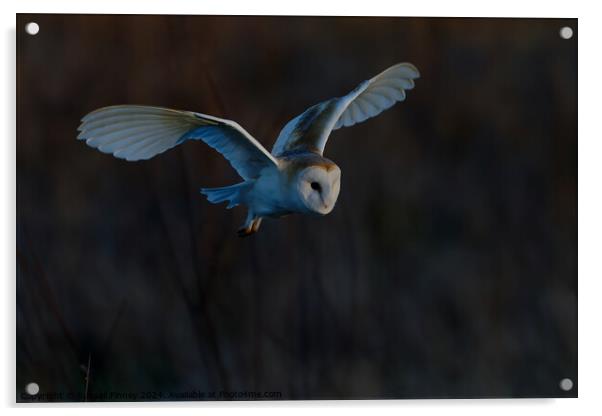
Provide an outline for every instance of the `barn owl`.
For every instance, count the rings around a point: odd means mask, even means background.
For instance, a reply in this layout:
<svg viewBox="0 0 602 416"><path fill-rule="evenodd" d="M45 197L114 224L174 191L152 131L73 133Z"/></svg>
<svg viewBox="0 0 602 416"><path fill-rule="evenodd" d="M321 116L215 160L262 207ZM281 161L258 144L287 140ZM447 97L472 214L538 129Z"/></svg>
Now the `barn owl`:
<svg viewBox="0 0 602 416"><path fill-rule="evenodd" d="M342 127L347 127L364 121L381 113L406 97L405 91L414 88L414 79L420 78L418 70L411 63L400 63L363 82L347 95L329 99L311 107L287 123L281 131L270 153L240 125L233 121L199 113L158 107L134 105L120 105L101 108L83 116L78 139L85 140L86 144L103 152L128 161L146 160L189 140L201 140L223 155L244 181L233 185L216 188L203 188L199 191L213 204L228 202L227 209L240 205L247 205L248 215L238 234L245 237L258 231L263 217L277 218L292 213L326 215L333 210L340 191L341 170L335 163L323 156L325 146L331 132Z"/></svg>

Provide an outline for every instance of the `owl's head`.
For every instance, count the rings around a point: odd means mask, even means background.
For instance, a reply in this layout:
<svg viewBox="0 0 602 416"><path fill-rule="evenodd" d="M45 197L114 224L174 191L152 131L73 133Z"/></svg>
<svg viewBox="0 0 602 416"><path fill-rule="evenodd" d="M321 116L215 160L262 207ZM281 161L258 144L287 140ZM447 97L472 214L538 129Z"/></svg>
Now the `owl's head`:
<svg viewBox="0 0 602 416"><path fill-rule="evenodd" d="M309 214L325 215L329 213L333 210L339 194L341 172L338 166L333 163L312 165L300 171L297 177L296 186L300 200L303 206Z"/></svg>

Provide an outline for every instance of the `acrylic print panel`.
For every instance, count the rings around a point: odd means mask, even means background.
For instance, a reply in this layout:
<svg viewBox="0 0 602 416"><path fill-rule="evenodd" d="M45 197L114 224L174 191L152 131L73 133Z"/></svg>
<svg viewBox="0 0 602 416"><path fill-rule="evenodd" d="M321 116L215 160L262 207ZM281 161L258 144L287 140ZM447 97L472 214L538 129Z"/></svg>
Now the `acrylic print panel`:
<svg viewBox="0 0 602 416"><path fill-rule="evenodd" d="M546 397L577 397L577 21L573 19L515 19L197 16L36 15L17 15L18 116L17 159L17 401L127 401Z"/></svg>

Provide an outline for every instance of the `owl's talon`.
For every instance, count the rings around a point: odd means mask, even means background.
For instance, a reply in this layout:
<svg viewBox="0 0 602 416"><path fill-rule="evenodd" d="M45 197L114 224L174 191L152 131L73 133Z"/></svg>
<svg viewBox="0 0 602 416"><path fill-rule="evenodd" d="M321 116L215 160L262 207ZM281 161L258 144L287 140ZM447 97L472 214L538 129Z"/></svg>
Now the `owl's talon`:
<svg viewBox="0 0 602 416"><path fill-rule="evenodd" d="M257 232L261 223L262 219L261 217L255 217L250 211L246 221L241 228L237 231L238 237L246 237Z"/></svg>
<svg viewBox="0 0 602 416"><path fill-rule="evenodd" d="M246 237L251 235L255 232L252 227L242 227L237 231L237 235L242 238L242 237Z"/></svg>

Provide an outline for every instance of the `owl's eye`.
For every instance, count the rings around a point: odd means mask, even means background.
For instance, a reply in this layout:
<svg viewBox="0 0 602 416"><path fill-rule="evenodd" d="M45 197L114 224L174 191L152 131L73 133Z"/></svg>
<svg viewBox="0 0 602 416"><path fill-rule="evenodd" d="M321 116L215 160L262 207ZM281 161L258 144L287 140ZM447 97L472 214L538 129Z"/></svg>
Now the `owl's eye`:
<svg viewBox="0 0 602 416"><path fill-rule="evenodd" d="M321 188L320 184L317 182L311 182L311 188L319 192L320 192Z"/></svg>

